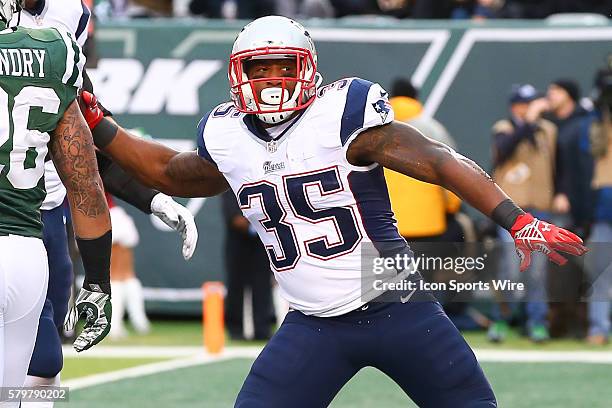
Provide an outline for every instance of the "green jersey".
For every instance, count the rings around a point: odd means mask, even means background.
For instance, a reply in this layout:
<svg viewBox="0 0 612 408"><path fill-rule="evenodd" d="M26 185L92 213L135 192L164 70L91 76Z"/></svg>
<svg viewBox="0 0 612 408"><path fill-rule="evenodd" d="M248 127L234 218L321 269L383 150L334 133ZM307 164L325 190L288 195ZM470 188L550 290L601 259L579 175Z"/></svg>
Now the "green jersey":
<svg viewBox="0 0 612 408"><path fill-rule="evenodd" d="M68 34L54 29L30 29L20 28L0 30L0 235L12 234L38 237L42 237L42 224L40 218L40 207L46 194L44 184L44 162L48 155L49 132L53 131L69 105L73 102L82 83L82 71L85 59L79 47Z"/></svg>

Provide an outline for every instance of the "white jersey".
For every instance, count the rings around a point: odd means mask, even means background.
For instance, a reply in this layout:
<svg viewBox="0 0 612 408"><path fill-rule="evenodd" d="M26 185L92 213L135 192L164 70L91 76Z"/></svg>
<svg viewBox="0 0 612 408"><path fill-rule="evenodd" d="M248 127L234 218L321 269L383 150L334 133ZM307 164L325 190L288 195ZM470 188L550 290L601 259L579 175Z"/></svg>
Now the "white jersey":
<svg viewBox="0 0 612 408"><path fill-rule="evenodd" d="M20 26L31 28L54 28L71 33L76 42L82 47L87 39L87 28L90 17L90 11L81 0L41 0L37 10L31 13L25 10L21 12L20 21ZM52 161L48 160L45 164L45 187L47 195L41 207L42 210L49 210L57 207L63 203L66 195L66 190L61 181ZM12 22L13 24L17 23L17 15L15 15Z"/></svg>
<svg viewBox="0 0 612 408"><path fill-rule="evenodd" d="M265 246L282 294L292 308L306 314L324 317L344 314L362 305L361 266L362 251L367 245L377 247L382 244L405 248L406 244L398 232L391 208L382 168L376 164L366 167L358 167L349 163L346 157L347 146L364 129L392 122L393 114L385 92L379 85L357 78L351 78L338 81L319 89L315 101L273 140L262 128L255 117L238 112L231 103L221 104L203 117L198 128L198 154L215 164L235 193L240 207L257 232Z"/></svg>

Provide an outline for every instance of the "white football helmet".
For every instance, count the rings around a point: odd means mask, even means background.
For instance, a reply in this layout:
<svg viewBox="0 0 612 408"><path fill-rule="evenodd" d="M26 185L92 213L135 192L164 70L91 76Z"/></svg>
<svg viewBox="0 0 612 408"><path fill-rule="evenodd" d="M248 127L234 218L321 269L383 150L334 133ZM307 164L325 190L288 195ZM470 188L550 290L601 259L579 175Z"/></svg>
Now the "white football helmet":
<svg viewBox="0 0 612 408"><path fill-rule="evenodd" d="M230 58L228 74L232 101L239 111L255 115L264 122L270 124L279 123L289 118L294 112L304 109L313 102L317 86L321 83L322 77L317 71L317 56L313 40L303 26L294 20L280 16L267 16L255 20L244 27L235 40ZM244 62L254 59L282 59L291 58L296 60L297 68L297 77L282 77L249 79L245 71ZM266 88L261 94L261 99L255 91L254 83L275 80L281 82L281 87ZM291 96L287 84L294 82L295 87Z"/></svg>
<svg viewBox="0 0 612 408"><path fill-rule="evenodd" d="M0 20L5 22L7 25L12 19L14 14L20 11L23 7L23 0L0 0Z"/></svg>

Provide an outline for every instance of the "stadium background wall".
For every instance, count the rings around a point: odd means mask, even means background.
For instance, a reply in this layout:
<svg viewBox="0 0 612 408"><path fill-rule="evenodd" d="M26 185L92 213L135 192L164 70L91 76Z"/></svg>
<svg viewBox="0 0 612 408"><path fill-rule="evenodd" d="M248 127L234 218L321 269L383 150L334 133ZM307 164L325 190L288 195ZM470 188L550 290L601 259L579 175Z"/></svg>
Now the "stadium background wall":
<svg viewBox="0 0 612 408"><path fill-rule="evenodd" d="M410 77L420 88L426 110L445 124L458 143L460 152L474 159L486 169L490 168L490 127L495 120L506 114L508 90L512 84L530 82L542 91L550 81L560 77L572 77L578 79L585 95L591 91L594 74L612 50L612 25L595 27L549 26L539 22L466 23L454 22L389 22L369 24L351 20L343 22L306 24L316 42L319 58L319 70L327 83L346 76L357 76L378 82L387 89L396 76ZM232 42L243 23L158 20L132 21L128 23L99 24L96 30L98 67L90 70L99 97L125 127L139 129L145 134L181 150L193 149L195 145L195 128L201 116L217 104L228 99L227 64ZM136 249L136 267L146 289L147 306L150 311L178 314L196 314L200 313L201 285L204 280L223 280L225 274L222 254L224 234L218 198L189 200L188 206L196 215L200 236L197 252L191 262L185 262L180 255L178 238L173 233L163 232L162 225L130 208L141 234L141 243Z"/></svg>

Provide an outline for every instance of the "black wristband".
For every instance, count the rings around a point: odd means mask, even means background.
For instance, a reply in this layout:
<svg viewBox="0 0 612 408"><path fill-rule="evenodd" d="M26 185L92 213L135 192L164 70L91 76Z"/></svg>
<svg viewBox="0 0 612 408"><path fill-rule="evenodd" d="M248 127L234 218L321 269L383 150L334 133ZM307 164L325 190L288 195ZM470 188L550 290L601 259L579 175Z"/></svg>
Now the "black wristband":
<svg viewBox="0 0 612 408"><path fill-rule="evenodd" d="M92 131L92 134L95 146L103 150L108 144L110 144L117 134L118 126L110 120L102 119L98 124Z"/></svg>
<svg viewBox="0 0 612 408"><path fill-rule="evenodd" d="M516 220L519 215L525 214L525 212L519 207L510 199L506 199L499 204L492 212L491 219L504 228L509 231L510 231Z"/></svg>
<svg viewBox="0 0 612 408"><path fill-rule="evenodd" d="M124 201L137 208L141 211L147 214L151 214L151 204L153 197L159 193L159 191L151 189L143 185L132 176L124 171L120 166L111 161L104 169L100 169L101 177L106 191Z"/></svg>
<svg viewBox="0 0 612 408"><path fill-rule="evenodd" d="M109 294L111 293L110 282L110 260L112 244L112 231L110 230L99 238L91 239L87 239L75 238L78 246L86 276L84 281L83 288L91 291L102 292Z"/></svg>

